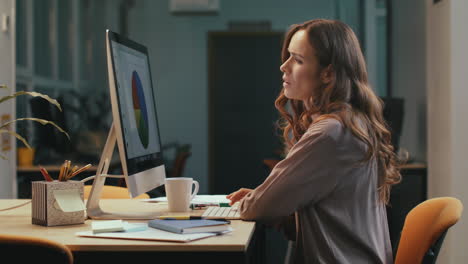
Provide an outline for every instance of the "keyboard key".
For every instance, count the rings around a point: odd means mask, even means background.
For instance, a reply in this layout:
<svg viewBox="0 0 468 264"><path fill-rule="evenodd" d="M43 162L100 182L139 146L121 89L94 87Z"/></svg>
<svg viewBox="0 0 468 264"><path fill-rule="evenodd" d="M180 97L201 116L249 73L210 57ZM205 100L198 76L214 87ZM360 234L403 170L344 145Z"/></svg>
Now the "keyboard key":
<svg viewBox="0 0 468 264"><path fill-rule="evenodd" d="M240 215L238 209L238 207L208 207L202 216L203 217L210 219L211 218L216 218L235 219L240 219Z"/></svg>

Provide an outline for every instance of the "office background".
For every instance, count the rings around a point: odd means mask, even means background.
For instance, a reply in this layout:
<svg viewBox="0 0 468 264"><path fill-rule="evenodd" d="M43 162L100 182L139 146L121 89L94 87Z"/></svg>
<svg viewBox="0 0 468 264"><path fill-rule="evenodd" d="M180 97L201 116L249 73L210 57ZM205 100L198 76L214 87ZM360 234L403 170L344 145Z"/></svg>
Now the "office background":
<svg viewBox="0 0 468 264"><path fill-rule="evenodd" d="M391 0L391 4L384 0L307 0L234 1L222 0L216 13L200 14L176 14L169 11L170 0L159 1L139 0L135 1L37 0L17 0L10 6L2 2L2 13L14 8L16 17L10 24L16 26L16 40L10 50L16 50L16 70L9 73L7 59L1 63L3 80L13 79L17 90L39 91L58 97L63 96L69 131L87 131L105 138L110 121L102 112L106 105L107 82L104 41L104 30L110 27L149 47L156 100L163 144L179 143L191 145L191 156L187 161L183 176L192 177L200 181L201 193L209 190L209 141L208 62L207 33L215 31L228 31L229 22L252 23L270 22L272 31L285 32L290 24L314 18L329 18L343 20L355 30L363 45L375 89L380 96L387 96L390 90L394 97L404 98L405 111L400 146L408 151L412 160L428 164L429 196L454 195L466 201L463 187L466 183L462 175L467 169L462 157L466 157L468 150L464 134L468 123L464 115L463 88L466 78L456 70L463 69L463 60L466 56L461 48L467 37L460 27L463 23L462 14L468 10L463 0L418 1ZM451 235L448 240L450 250L442 251L443 256L455 264L466 254L454 245L463 244L461 235ZM77 148L90 156L100 151L94 142L87 142L91 135L76 133L71 148ZM11 197L16 191L8 187L17 184L8 177L15 173L7 171L16 165L3 161L0 165L6 172L2 174L2 197ZM32 115L27 99L17 99L16 117ZM41 144L35 126L29 124L16 128L32 138L33 144ZM464 234L468 229L463 226L463 221L456 227ZM58 147L51 142L44 149ZM3 59L11 55L1 53Z"/></svg>
<svg viewBox="0 0 468 264"><path fill-rule="evenodd" d="M18 65L16 70L17 90L35 90L58 97L63 96L67 120L66 126L71 132L80 131L99 132L100 138L105 137L110 122L109 115L105 115L107 83L103 30L110 28L120 32L148 46L150 50L151 62L155 86L157 86L156 98L163 144L175 142L191 145L192 156L187 160L184 174L199 179L202 193L208 191L209 164L208 97L208 64L207 33L214 31L229 31L228 24L234 22L249 23L268 22L272 31L285 32L291 24L314 18L324 18L341 19L350 25L361 39L365 51L369 60L371 79L378 94L385 97L388 89L387 28L387 1L364 1L360 0L346 1L293 1L287 3L283 1L221 1L219 10L213 14L176 14L169 11L170 1L36 1L18 0L17 5L16 56ZM60 139L60 148L68 145L72 148L90 148L92 143L86 142L89 134L81 133L73 135L74 140L70 143L61 135L54 135ZM44 137L53 135L53 129L40 136L31 131L43 129L31 124L20 124L18 129L40 145L45 142ZM425 160L425 143L402 139L416 160ZM17 116L32 115L31 108L25 98L18 98ZM52 143L37 149L36 162L40 163L43 159L50 160ZM421 96L424 85L416 84L417 90L411 93ZM99 153L99 143L93 151ZM409 91L402 88L403 95ZM413 106L410 100L406 105ZM407 128L404 132L415 130ZM418 107L424 111L424 106Z"/></svg>

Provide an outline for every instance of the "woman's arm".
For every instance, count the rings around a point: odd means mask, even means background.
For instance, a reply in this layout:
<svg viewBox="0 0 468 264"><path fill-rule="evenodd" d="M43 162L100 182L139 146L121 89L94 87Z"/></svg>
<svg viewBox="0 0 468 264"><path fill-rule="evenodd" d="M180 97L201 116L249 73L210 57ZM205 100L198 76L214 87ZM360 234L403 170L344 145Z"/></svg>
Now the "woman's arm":
<svg viewBox="0 0 468 264"><path fill-rule="evenodd" d="M274 222L280 220L277 218L288 216L307 205L318 201L333 191L337 184L338 175L341 166L338 155L338 147L335 140L326 133L324 133L323 125L319 125L307 132L296 144L291 150L286 158L277 164L267 179L259 186L254 190L250 192L241 200L240 207L241 218L247 220L261 220L269 222Z"/></svg>
<svg viewBox="0 0 468 264"><path fill-rule="evenodd" d="M225 197L230 200L230 205L232 205L237 202L244 198L246 195L252 191L252 189L244 188L242 188L230 194Z"/></svg>

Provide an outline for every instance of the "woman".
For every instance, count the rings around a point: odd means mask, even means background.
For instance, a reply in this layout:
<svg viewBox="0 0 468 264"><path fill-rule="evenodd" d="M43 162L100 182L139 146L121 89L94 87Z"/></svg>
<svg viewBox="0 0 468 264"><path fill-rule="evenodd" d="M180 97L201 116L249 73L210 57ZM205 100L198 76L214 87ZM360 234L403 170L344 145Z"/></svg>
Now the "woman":
<svg viewBox="0 0 468 264"><path fill-rule="evenodd" d="M382 115L382 103L369 86L365 62L357 38L350 28L342 22L318 19L292 26L286 36L282 52L283 88L275 103L283 119L282 126L287 155L285 159L278 163L264 182L254 190L242 189L227 196L233 204L238 201L242 219L260 221L280 226L289 238L296 241L294 263L392 263L392 253L388 230L385 205L388 201L391 185L399 182L401 177L389 134Z"/></svg>

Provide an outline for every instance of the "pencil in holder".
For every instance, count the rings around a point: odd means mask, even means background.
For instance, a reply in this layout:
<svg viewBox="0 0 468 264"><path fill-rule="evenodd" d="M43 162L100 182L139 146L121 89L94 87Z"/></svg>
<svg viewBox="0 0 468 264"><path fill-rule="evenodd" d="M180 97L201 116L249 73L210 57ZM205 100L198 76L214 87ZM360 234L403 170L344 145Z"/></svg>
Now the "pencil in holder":
<svg viewBox="0 0 468 264"><path fill-rule="evenodd" d="M83 183L79 181L34 181L32 184L32 224L47 226L69 225L76 224L82 224L85 220L85 209L83 201Z"/></svg>

